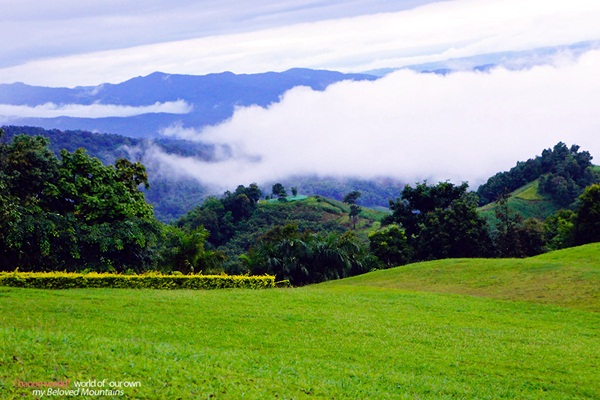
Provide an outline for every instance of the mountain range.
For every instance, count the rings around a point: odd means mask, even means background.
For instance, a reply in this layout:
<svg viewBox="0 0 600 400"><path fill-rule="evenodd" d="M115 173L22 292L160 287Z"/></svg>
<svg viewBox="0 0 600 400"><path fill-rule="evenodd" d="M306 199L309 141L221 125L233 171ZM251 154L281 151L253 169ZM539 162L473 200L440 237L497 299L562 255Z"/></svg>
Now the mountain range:
<svg viewBox="0 0 600 400"><path fill-rule="evenodd" d="M173 125L198 128L219 123L231 117L236 107L255 105L265 106L278 101L281 95L293 87L306 86L319 91L334 83L345 80L376 80L376 76L361 74L347 74L331 71L303 69L293 69L283 72L270 72L258 74L238 75L228 72L200 76L167 74L156 72L144 77L137 77L118 84L104 84L92 87L55 88L32 86L21 83L0 84L0 105L20 106L28 111L26 115L8 115L11 111L0 111L0 122L7 125L36 126L48 129L81 130L119 134L126 136L151 138L160 136L160 131ZM127 107L134 112L137 107L148 107L175 102L185 105L180 111L172 112L141 112L130 116L106 116L97 118L74 116L69 116L67 111L62 116L46 117L35 116L36 112L45 109L54 111L75 106L109 105L116 108Z"/></svg>

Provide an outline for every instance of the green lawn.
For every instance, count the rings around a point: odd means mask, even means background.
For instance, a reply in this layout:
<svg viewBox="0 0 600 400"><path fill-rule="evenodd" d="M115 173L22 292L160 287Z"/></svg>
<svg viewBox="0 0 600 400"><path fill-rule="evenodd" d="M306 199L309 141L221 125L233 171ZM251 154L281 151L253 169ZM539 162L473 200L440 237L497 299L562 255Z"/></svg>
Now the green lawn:
<svg viewBox="0 0 600 400"><path fill-rule="evenodd" d="M17 380L28 382L68 380L73 381L141 382L138 388L124 388L124 398L149 399L265 399L380 399L563 399L600 398L600 314L597 308L600 245L592 245L524 260L455 260L418 264L361 276L346 280L293 289L198 291L173 291L94 289L51 291L0 287L0 399L32 398L31 389L14 387ZM509 286L533 273L528 298L521 289L510 291ZM562 301L567 287L578 296L577 302ZM570 284L558 285L570 276Z"/></svg>

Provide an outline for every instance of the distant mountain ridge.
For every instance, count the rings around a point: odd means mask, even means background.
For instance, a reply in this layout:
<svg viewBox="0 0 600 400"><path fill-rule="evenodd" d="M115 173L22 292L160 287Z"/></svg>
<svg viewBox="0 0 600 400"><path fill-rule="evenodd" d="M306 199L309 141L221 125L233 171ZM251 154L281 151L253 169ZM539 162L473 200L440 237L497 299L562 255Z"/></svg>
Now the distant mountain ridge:
<svg viewBox="0 0 600 400"><path fill-rule="evenodd" d="M37 126L49 129L74 130L85 130L95 132L106 132L132 137L157 137L161 129L176 125L198 128L219 123L231 117L236 107L254 105L265 106L278 101L282 94L296 86L306 86L319 91L323 90L333 83L345 80L377 80L377 77L365 74L346 74L333 71L294 68L284 72L271 72L256 74L243 74L239 75L229 72L197 76L193 75L179 75L156 72L144 77L137 77L118 84L105 84L91 87L55 88L32 86L21 83L0 84L0 104L34 107L50 103L57 105L83 105L104 104L120 106L138 107L168 102L184 101L191 106L191 111L185 114L149 113L128 117L83 118L64 116L48 118L32 117L2 117L1 123L6 125Z"/></svg>

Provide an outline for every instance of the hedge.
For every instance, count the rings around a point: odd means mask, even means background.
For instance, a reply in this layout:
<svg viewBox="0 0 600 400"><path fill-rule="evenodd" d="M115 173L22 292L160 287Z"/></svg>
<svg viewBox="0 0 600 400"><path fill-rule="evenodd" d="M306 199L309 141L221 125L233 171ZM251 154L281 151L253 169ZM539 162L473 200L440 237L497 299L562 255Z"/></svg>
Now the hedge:
<svg viewBox="0 0 600 400"><path fill-rule="evenodd" d="M95 288L124 288L147 289L214 289L237 288L258 289L271 288L275 287L275 277L267 275L261 276L231 275L165 275L154 273L139 275L124 275L108 273L93 273L39 272L15 272L0 272L0 286L5 286L46 289Z"/></svg>

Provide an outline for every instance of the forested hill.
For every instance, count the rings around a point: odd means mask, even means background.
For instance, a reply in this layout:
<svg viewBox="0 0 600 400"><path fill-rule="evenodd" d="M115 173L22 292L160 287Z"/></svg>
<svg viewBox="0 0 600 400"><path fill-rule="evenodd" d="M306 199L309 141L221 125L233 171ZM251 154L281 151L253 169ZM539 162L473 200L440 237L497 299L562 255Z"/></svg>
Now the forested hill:
<svg viewBox="0 0 600 400"><path fill-rule="evenodd" d="M144 77L139 77L117 84L104 84L94 87L54 88L31 86L20 83L10 84L0 84L0 104L5 104L35 107L50 104L63 106L68 105L86 106L95 104L113 107L150 107L171 102L178 102L186 105L182 111L152 111L130 116L76 117L65 115L57 117L11 117L10 124L38 126L48 129L84 130L115 133L133 137L157 137L162 128L177 125L198 128L219 123L232 116L235 107L254 105L265 106L278 101L281 95L296 86L304 86L323 91L330 84L344 80L374 80L378 77L361 74L345 74L333 71L302 69L292 69L281 73L272 72L257 74L244 74L238 75L228 72L198 76L168 74L157 72Z"/></svg>
<svg viewBox="0 0 600 400"><path fill-rule="evenodd" d="M83 130L70 130L46 129L38 127L9 125L3 126L5 141L10 141L13 136L20 134L31 136L43 136L50 139L50 148L57 156L62 149L72 152L79 148L85 148L90 155L98 158L105 164L111 164L118 158L129 158L129 149L138 146L143 146L147 141L146 139L134 138L117 134L95 133ZM152 140L166 152L183 156L191 156L210 161L211 153L211 147L200 143L178 139L161 138Z"/></svg>
<svg viewBox="0 0 600 400"><path fill-rule="evenodd" d="M405 186L386 213L369 210L360 201L361 191L353 190L345 195L342 203L320 197L309 197L295 186L287 188L276 182L268 192L252 182L219 195L206 197L172 225L159 222L142 189L149 184L149 172L139 160L117 159L113 165L104 165L81 148L71 152L62 149L58 158L50 148L50 140L42 136L16 135L9 139L0 132L0 269L136 272L152 270L188 272L212 272L269 274L298 286L358 274L375 269L392 267L412 262L448 258L525 257L551 250L600 241L600 183L587 186L570 209L561 209L544 220L533 218L523 220L502 196L495 214L498 223L490 224L477 209L477 195L469 190L466 182L458 186L446 181L432 185L425 182ZM562 178L577 162L564 163L557 153L576 159L580 152L574 147L564 153L565 144L560 143L544 155L558 161L555 174ZM181 199L187 193L171 181L171 192ZM598 171L590 166L584 170L598 178Z"/></svg>
<svg viewBox="0 0 600 400"><path fill-rule="evenodd" d="M508 171L500 172L489 178L487 182L480 186L477 191L481 206L496 201L499 197L504 196L524 186L537 180L537 190L539 194L544 195L558 206L562 208L570 206L584 190L588 186L600 180L600 175L592 163L593 156L587 151L581 151L578 145L568 146L564 143L560 142L553 147L543 150L541 155L519 163Z"/></svg>
<svg viewBox="0 0 600 400"><path fill-rule="evenodd" d="M544 218L560 208L570 207L586 186L600 181L600 172L593 166L591 154L575 145L569 147L563 143L558 143L554 147L543 150L540 155L525 161L520 161L511 170L497 173L477 189L481 205L486 205L509 193L535 182L535 189L527 188L527 192L519 191L517 202L531 204L534 199L536 207L543 199L545 209L540 213L534 210L532 214L520 210L525 217L530 216ZM62 148L72 152L81 147L85 148L91 156L99 158L105 165L112 164L119 158L128 158L132 161L141 161L146 166L149 175L150 189L146 191L146 198L154 207L157 218L165 222L177 219L202 202L210 194L201 183L193 179L166 173L157 164L145 159L144 147L150 142L146 139L133 138L116 134L100 134L82 130L62 131L57 129L47 130L39 127L19 126L4 126L4 140L9 141L16 134L39 135L50 138L50 148L57 156ZM338 179L310 176L298 176L285 178L280 182L287 187L297 187L302 194L321 196L341 200L349 192L356 190L362 192L361 203L364 207L387 208L390 200L396 199L407 182L392 180L365 180L353 178ZM212 147L201 143L175 139L160 138L152 141L167 153L210 161L213 153ZM260 182L264 189L276 182ZM493 214L493 207L487 207L489 213ZM522 200L527 195L528 199Z"/></svg>
<svg viewBox="0 0 600 400"><path fill-rule="evenodd" d="M153 205L157 218L165 223L176 219L203 202L207 195L211 194L201 183L193 179L165 173L160 170L160 165L145 162L143 150L130 153L129 150L146 146L149 142L145 139L133 138L115 134L100 134L82 130L64 131L56 129L49 130L37 127L23 126L4 126L4 141L9 142L14 135L23 134L31 136L40 135L50 139L50 148L57 156L62 149L72 152L79 148L85 148L90 156L99 158L105 165L112 164L119 158L129 158L133 161L142 161L148 170L150 188L145 192L147 201ZM318 195L342 201L343 196L354 189L362 192L361 202L364 206L384 208L388 206L389 199L395 198L405 184L394 180L365 180L353 178L342 179L311 177L291 177L281 181L287 187L296 187L303 193L309 195ZM213 153L211 147L200 143L182 140L161 138L152 141L167 153L183 156L191 156L199 159L210 160ZM262 183L267 187L273 183Z"/></svg>

